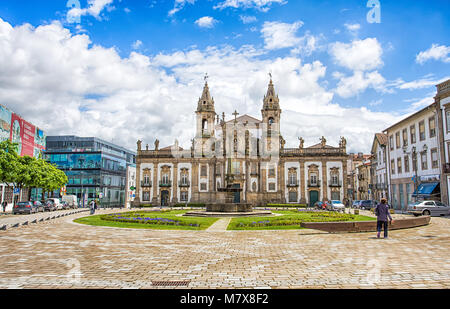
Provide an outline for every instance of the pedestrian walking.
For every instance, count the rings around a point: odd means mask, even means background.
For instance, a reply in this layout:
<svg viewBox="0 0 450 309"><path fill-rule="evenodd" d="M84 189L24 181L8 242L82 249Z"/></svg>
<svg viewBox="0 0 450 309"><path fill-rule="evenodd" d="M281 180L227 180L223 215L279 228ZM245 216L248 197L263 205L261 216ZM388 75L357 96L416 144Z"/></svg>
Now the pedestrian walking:
<svg viewBox="0 0 450 309"><path fill-rule="evenodd" d="M377 217L377 238L380 238L381 230L384 229L384 238L388 238L388 219L392 224L393 220L389 211L389 207L385 198L381 198L381 203L377 205L375 209L375 213Z"/></svg>
<svg viewBox="0 0 450 309"><path fill-rule="evenodd" d="M94 200L92 200L89 205L90 207L90 213L91 215L95 214L96 206L96 204Z"/></svg>
<svg viewBox="0 0 450 309"><path fill-rule="evenodd" d="M8 204L5 200L2 204L3 210L3 212L6 212L6 208Z"/></svg>

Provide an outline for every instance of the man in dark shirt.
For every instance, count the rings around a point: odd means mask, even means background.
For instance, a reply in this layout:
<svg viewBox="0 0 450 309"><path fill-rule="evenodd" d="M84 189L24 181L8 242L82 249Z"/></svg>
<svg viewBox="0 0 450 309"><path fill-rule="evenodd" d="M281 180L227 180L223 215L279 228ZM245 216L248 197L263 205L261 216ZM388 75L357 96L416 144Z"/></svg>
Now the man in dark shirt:
<svg viewBox="0 0 450 309"><path fill-rule="evenodd" d="M383 227L384 229L384 238L388 238L388 218L391 223L393 222L392 218L389 211L389 206L387 205L387 201L385 198L381 199L381 203L377 205L375 209L375 213L377 216L377 238L380 238L380 234Z"/></svg>

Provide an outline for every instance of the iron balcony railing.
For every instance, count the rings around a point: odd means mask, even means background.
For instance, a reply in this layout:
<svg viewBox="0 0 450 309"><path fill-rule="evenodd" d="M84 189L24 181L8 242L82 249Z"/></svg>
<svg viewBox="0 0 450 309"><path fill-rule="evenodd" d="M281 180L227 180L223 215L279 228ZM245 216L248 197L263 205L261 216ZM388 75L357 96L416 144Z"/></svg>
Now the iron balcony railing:
<svg viewBox="0 0 450 309"><path fill-rule="evenodd" d="M172 187L172 181L160 181L159 184L160 187Z"/></svg>
<svg viewBox="0 0 450 309"><path fill-rule="evenodd" d="M152 187L152 181L146 181L148 182L144 181L141 181L141 187Z"/></svg>
<svg viewBox="0 0 450 309"><path fill-rule="evenodd" d="M333 181L329 183L329 187L342 187L342 183L339 179L338 181Z"/></svg>
<svg viewBox="0 0 450 309"><path fill-rule="evenodd" d="M310 179L308 182L308 187L320 187L320 180L314 181L316 182L312 182Z"/></svg>
<svg viewBox="0 0 450 309"><path fill-rule="evenodd" d="M299 185L298 180L292 180L287 183L287 187L298 187Z"/></svg>
<svg viewBox="0 0 450 309"><path fill-rule="evenodd" d="M190 181L180 181L179 183L179 187L190 187Z"/></svg>

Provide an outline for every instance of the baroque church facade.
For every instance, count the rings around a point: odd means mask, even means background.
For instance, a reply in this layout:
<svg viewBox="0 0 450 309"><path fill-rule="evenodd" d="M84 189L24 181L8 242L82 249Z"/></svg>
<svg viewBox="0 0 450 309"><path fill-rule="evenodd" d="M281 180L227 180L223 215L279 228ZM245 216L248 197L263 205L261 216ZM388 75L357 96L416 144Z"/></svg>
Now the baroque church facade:
<svg viewBox="0 0 450 309"><path fill-rule="evenodd" d="M234 202L239 203L250 203L254 206L264 206L268 203L297 203L313 205L316 201L331 200L345 200L347 196L347 164L346 141L342 136L338 147L327 145L324 137L320 138L320 143L305 148L303 138L299 138L299 148L285 148L285 142L280 131L281 108L279 99L271 78L264 100L260 119L247 115L238 116L237 112L233 113L234 118L226 122L224 113L220 116L216 113L214 100L210 93L207 80L197 105L196 116L196 133L189 150L181 148L176 140L173 146L159 149L159 140L156 140L154 149L142 148L142 141L137 142L136 173L136 194L135 205L167 205L183 203L211 203L217 200L216 196L220 188L230 187L242 189L235 194Z"/></svg>

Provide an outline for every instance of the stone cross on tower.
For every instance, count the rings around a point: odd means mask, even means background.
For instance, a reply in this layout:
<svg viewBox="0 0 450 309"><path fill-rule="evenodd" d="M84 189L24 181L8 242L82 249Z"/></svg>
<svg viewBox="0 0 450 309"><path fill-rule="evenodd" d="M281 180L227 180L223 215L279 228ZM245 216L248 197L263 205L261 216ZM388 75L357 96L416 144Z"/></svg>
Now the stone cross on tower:
<svg viewBox="0 0 450 309"><path fill-rule="evenodd" d="M235 122L234 120L235 124L237 121L237 117L239 114L236 110L235 111L232 115L236 116L235 117Z"/></svg>

